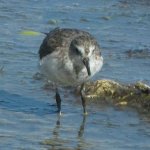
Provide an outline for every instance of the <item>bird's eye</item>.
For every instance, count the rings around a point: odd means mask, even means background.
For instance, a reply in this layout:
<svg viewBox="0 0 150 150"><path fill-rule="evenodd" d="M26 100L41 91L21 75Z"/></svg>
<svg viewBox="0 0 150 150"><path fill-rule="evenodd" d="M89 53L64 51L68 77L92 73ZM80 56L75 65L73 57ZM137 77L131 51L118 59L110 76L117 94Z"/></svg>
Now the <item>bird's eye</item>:
<svg viewBox="0 0 150 150"><path fill-rule="evenodd" d="M76 54L81 55L81 53L76 47L75 50Z"/></svg>

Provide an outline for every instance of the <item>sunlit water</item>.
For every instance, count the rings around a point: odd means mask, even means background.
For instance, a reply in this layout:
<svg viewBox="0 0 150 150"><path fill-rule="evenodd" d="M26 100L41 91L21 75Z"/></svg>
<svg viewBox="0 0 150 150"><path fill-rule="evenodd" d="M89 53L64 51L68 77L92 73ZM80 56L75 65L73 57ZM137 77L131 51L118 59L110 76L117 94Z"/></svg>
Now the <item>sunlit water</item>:
<svg viewBox="0 0 150 150"><path fill-rule="evenodd" d="M97 39L101 46L104 59L104 65L101 72L96 75L94 79L100 79L104 78L113 79L125 83L133 83L139 80L150 84L150 0L135 0L131 1L119 0L106 0L92 1L88 0L76 1L69 0L65 1L51 0L43 0L45 1L35 0L21 1L17 0L7 1L1 0L0 3L0 90L0 149L7 150L11 149L26 150L68 149L87 150L118 150L122 149L137 150L150 150L150 121L148 117L138 114L137 111L130 108L116 108L99 104L88 106L89 115L85 117L82 114L82 109L80 99L69 92L65 90L61 91L63 102L62 106L63 110L63 115L59 118L55 112L56 108L54 98L54 91L46 88L43 82L33 78L34 74L38 72L38 57L37 53L40 45L45 35L33 36L20 35L20 31L26 29L31 29L37 31L47 32L57 26L63 27L76 28L86 30L93 34Z"/></svg>

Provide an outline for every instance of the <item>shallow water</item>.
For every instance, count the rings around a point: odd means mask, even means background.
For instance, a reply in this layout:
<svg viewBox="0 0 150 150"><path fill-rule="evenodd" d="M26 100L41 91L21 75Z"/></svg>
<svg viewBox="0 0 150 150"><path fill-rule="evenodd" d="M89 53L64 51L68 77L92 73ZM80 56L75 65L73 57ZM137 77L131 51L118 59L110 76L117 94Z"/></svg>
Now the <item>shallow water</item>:
<svg viewBox="0 0 150 150"><path fill-rule="evenodd" d="M107 78L126 83L132 83L140 80L150 84L150 22L150 4L149 0L135 0L131 1L119 0L102 0L93 2L89 0L77 1L76 2L69 0L65 1L47 0L42 1L36 0L21 1L17 0L7 1L1 0L0 3L0 56L0 149L26 149L30 150L63 149L98 150L113 149L146 150L150 149L150 119L143 115L139 115L136 110L129 108L115 108L99 104L88 106L89 115L85 117L82 116L82 111L80 99L72 94L65 90L61 91L63 102L62 106L63 110L63 115L59 118L55 112L56 108L54 98L54 91L44 87L43 81L33 79L34 74L38 71L38 57L37 53L40 45L45 35L33 36L25 36L20 34L20 30L31 29L37 31L47 32L57 26L73 28L78 28L86 30L93 34L98 40L102 48L102 53L104 57L104 65L101 72L96 75L95 79Z"/></svg>

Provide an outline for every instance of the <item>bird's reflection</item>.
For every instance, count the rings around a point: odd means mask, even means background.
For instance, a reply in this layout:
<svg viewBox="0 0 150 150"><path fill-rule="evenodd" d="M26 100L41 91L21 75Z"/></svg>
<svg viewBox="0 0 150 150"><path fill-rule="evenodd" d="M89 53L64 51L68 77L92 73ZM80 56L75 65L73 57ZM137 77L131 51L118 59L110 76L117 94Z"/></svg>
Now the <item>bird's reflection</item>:
<svg viewBox="0 0 150 150"><path fill-rule="evenodd" d="M58 115L55 126L54 127L52 131L52 137L41 142L42 145L48 146L49 149L51 149L55 150L59 148L64 149L72 148L71 147L72 142L75 142L76 144L76 148L74 149L79 149L85 145L86 145L86 144L83 137L85 129L86 119L87 116L85 115L84 114L80 125L78 130L77 131L77 135L75 139L69 138L69 137L67 138L61 137L61 129L63 129L63 124L62 126L61 121L62 117ZM74 135L71 136L74 137Z"/></svg>
<svg viewBox="0 0 150 150"><path fill-rule="evenodd" d="M60 115L58 115L58 116L55 127L54 126L53 132L53 136L57 139L59 136L60 122Z"/></svg>
<svg viewBox="0 0 150 150"><path fill-rule="evenodd" d="M76 148L76 150L81 150L82 146L84 148L82 149L86 149L84 147L87 145L84 138L84 134L86 122L87 115L83 115L83 118L78 131L78 135L77 140L78 140Z"/></svg>
<svg viewBox="0 0 150 150"><path fill-rule="evenodd" d="M85 127L86 120L86 116L88 115L83 115L83 119L78 132L78 137L81 138L83 136Z"/></svg>

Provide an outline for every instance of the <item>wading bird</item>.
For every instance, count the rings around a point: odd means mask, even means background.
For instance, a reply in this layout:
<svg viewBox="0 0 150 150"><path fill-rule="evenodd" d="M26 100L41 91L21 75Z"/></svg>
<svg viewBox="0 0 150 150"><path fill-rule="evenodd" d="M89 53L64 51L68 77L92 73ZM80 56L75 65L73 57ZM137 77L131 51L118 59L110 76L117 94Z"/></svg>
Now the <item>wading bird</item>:
<svg viewBox="0 0 150 150"><path fill-rule="evenodd" d="M101 56L101 52L100 47L96 40L92 35L87 32L81 30L75 29L59 28L55 28L55 29L46 34L46 36L41 45L39 50L40 64L40 68L41 72L46 78L56 84L56 101L58 109L58 113L61 114L61 98L58 89L59 85L64 86L76 86L81 85L81 89L80 92L82 101L83 111L85 115L86 113L86 103L82 92L83 88L85 82L95 75L101 68L103 64L103 57Z"/></svg>

